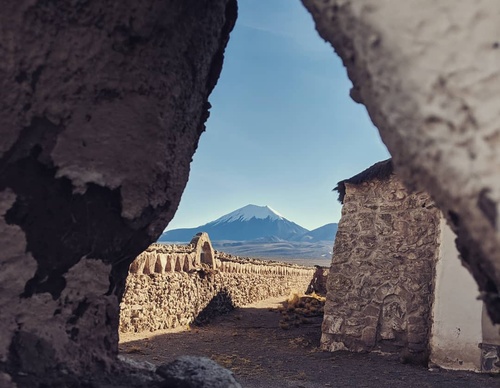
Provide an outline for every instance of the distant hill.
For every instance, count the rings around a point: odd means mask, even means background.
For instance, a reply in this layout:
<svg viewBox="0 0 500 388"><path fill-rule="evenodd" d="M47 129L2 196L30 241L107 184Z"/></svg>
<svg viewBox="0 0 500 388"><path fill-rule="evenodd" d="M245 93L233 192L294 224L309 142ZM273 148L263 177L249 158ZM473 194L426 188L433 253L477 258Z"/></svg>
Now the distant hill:
<svg viewBox="0 0 500 388"><path fill-rule="evenodd" d="M293 241L313 242L324 241L329 241L333 242L337 231L338 225L337 223L330 223L305 233L302 235L292 238Z"/></svg>
<svg viewBox="0 0 500 388"><path fill-rule="evenodd" d="M243 241L239 242L231 241L214 241L213 245L216 250L241 256L259 257L264 258L268 257L285 259L287 258L322 259L331 260L333 241L324 241L310 242L294 241L264 242L256 240L252 241Z"/></svg>

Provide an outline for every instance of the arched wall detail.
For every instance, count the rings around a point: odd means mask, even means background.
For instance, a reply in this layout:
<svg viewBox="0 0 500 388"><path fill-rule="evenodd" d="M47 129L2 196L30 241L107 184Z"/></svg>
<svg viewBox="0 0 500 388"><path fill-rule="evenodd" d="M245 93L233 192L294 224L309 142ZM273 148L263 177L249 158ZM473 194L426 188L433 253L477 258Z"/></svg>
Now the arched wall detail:
<svg viewBox="0 0 500 388"><path fill-rule="evenodd" d="M216 268L215 253L210 240L208 234L204 232L200 232L195 235L191 241L189 245L194 245L196 254L196 262L198 265L202 263L210 266Z"/></svg>

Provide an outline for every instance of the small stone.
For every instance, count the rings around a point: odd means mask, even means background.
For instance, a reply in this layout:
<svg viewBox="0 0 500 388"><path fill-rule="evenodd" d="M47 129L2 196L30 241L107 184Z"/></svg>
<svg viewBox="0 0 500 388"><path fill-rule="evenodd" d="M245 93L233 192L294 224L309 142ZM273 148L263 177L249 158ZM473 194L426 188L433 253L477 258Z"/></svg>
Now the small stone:
<svg viewBox="0 0 500 388"><path fill-rule="evenodd" d="M241 388L241 386L235 379L232 372L222 367L210 359L203 357L184 356L179 358L171 363L162 365L158 367L156 373L165 379L164 387L177 388Z"/></svg>

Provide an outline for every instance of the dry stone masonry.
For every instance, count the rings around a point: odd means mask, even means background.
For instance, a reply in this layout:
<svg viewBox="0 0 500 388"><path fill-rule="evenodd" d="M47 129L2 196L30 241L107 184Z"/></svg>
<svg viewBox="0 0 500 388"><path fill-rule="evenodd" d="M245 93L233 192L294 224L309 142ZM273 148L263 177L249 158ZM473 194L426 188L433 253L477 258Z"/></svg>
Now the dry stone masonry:
<svg viewBox="0 0 500 388"><path fill-rule="evenodd" d="M322 328L322 347L331 351L342 349L360 352L372 350L399 353L402 360L424 363L429 359L432 364L445 368L490 373L500 372L500 325L494 325L486 313L484 302L477 298L480 294L469 272L461 265L455 243L456 236L447 224L443 216L426 193L409 191L394 172L391 159L376 164L359 174L338 184L339 198L344 205L330 270L324 320Z"/></svg>
<svg viewBox="0 0 500 388"><path fill-rule="evenodd" d="M374 350L400 352L404 357L425 360L427 356L431 316L434 269L439 250L438 244L440 213L427 193L421 192L410 194L403 185L392 173L392 165L390 160L378 164L351 179L339 183L340 198L343 203L342 215L336 237L330 271L327 283L327 297L321 343L323 348L332 351L344 349L359 352Z"/></svg>
<svg viewBox="0 0 500 388"><path fill-rule="evenodd" d="M239 257L220 252L214 252L207 235L205 233L197 235L189 245L173 245L153 244L131 264L125 292L121 305L120 332L135 332L152 331L184 326L196 321L202 323L213 315L226 312L235 307L242 306L271 297L280 296L287 296L293 291L302 293L307 291L314 277L316 269L292 264ZM213 259L206 260L211 254Z"/></svg>

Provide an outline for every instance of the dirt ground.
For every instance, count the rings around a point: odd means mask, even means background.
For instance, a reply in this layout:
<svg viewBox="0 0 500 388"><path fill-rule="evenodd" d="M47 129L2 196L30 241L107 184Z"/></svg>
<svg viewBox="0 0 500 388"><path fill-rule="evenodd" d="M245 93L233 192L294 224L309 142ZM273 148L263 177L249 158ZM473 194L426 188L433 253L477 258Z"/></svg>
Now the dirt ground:
<svg viewBox="0 0 500 388"><path fill-rule="evenodd" d="M299 388L328 387L390 387L421 388L426 387L455 388L469 387L482 388L500 388L500 376L491 376L465 372L454 372L437 369L430 370L420 366L402 364L397 357L391 357L374 354L357 354L346 352L328 353L318 349L320 334L321 318L317 317L304 324L284 330L278 326L282 315L277 309L285 298L274 298L235 310L228 314L217 318L205 326L141 334L122 334L120 340L120 350L123 356L142 361L148 361L157 365L169 362L182 355L192 355L205 356L232 370L243 387L250 388L292 387Z"/></svg>

